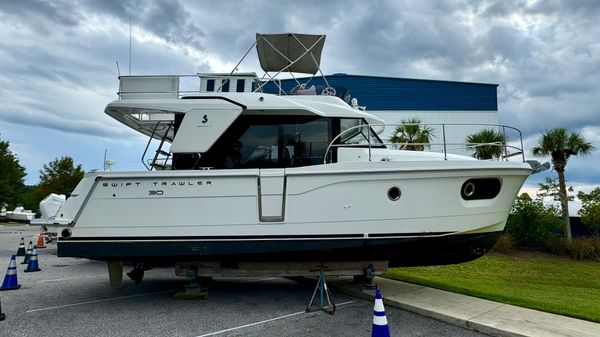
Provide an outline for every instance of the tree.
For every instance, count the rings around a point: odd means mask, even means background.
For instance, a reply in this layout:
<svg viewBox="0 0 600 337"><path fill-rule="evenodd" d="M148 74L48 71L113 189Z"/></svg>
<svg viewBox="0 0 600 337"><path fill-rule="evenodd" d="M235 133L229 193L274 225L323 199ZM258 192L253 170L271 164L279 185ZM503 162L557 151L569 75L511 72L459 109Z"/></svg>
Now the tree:
<svg viewBox="0 0 600 337"><path fill-rule="evenodd" d="M491 128L489 129L484 129L476 133L470 135L466 137L467 149L473 151L473 157L482 160L497 158L502 157L503 145L505 142L505 135ZM485 144L494 144L492 145L483 145Z"/></svg>
<svg viewBox="0 0 600 337"><path fill-rule="evenodd" d="M38 205L41 200L51 193L62 194L70 193L84 176L84 172L80 164L75 168L72 157L65 156L64 157L58 158L44 165L42 170L40 170L40 182L34 189L31 196L32 203Z"/></svg>
<svg viewBox="0 0 600 337"><path fill-rule="evenodd" d="M515 199L511 213L506 224L506 230L515 240L518 246L538 249L544 247L548 240L552 237L554 232L562 226L562 222L558 217L558 209L552 206L545 206L541 200L533 200L527 193L523 193Z"/></svg>
<svg viewBox="0 0 600 337"><path fill-rule="evenodd" d="M586 193L582 191L578 191L577 198L580 199L585 205L585 203L596 202L600 203L600 187L595 187L590 193Z"/></svg>
<svg viewBox="0 0 600 337"><path fill-rule="evenodd" d="M597 187L589 193L585 193L580 191L577 196L582 202L582 207L579 212L581 217L581 221L593 234L598 235L600 234L600 187Z"/></svg>
<svg viewBox="0 0 600 337"><path fill-rule="evenodd" d="M595 148L576 132L569 131L564 128L555 128L545 132L538 141L538 145L531 150L535 156L551 156L551 160L554 168L557 172L559 184L559 196L561 204L562 214L562 218L565 228L565 236L568 242L572 242L568 206L568 201L565 176L565 170L569 157L578 155L585 156L590 154Z"/></svg>
<svg viewBox="0 0 600 337"><path fill-rule="evenodd" d="M400 149L404 150L421 151L425 150L425 143L430 143L430 139L434 136L433 128L427 126L421 125L421 120L417 118L412 118L408 120L402 120L400 125L396 126L393 135L390 139L390 142L400 144Z"/></svg>
<svg viewBox="0 0 600 337"><path fill-rule="evenodd" d="M542 199L542 200L546 197L551 197L555 201L560 201L560 197L559 193L560 191L558 182L556 180L546 176L545 182L541 183L538 183L539 189L536 194L537 198ZM574 190L572 186L568 186L567 192L573 192ZM574 196L570 195L567 197L569 202L574 200Z"/></svg>
<svg viewBox="0 0 600 337"><path fill-rule="evenodd" d="M19 193L24 188L24 178L26 175L24 167L20 165L18 158L13 154L9 148L9 142L0 140L0 204L6 203L8 209L13 209L18 201Z"/></svg>

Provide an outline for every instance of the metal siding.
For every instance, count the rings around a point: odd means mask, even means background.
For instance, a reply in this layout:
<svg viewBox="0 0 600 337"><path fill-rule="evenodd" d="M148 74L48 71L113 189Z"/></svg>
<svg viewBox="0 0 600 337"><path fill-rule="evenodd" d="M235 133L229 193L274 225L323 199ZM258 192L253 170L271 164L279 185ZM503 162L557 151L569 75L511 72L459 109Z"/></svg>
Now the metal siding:
<svg viewBox="0 0 600 337"><path fill-rule="evenodd" d="M338 74L325 76L331 86L342 86L348 89L353 97L357 97L360 106L366 106L368 110L419 110L440 111L444 110L477 111L497 111L497 85L489 84L428 80L382 77ZM296 86L296 82L292 79L281 80L282 86L287 92ZM277 93L277 87L274 83L270 83L265 86L265 92ZM321 77L315 77L309 84L321 85L325 84ZM302 78L300 82L307 79Z"/></svg>

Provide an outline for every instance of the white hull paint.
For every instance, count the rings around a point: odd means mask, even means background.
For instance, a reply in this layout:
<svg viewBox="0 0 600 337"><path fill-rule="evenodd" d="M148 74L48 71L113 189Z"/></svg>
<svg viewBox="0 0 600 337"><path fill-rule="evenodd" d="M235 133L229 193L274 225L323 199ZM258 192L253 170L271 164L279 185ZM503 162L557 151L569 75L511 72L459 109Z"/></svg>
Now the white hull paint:
<svg viewBox="0 0 600 337"><path fill-rule="evenodd" d="M115 237L174 237L191 236L261 236L357 234L367 237L374 234L409 235L419 236L434 233L458 234L502 231L515 196L530 171L528 164L486 161L434 161L428 162L363 162L331 164L285 169L285 175L280 175L281 183L265 189L264 179L273 169L150 172L128 173L108 172L89 174L79 185L60 211L56 221L66 224L72 223L72 238ZM502 186L500 194L492 199L467 201L460 198L461 185L469 178L500 178ZM401 188L401 198L394 202L388 198L387 191L392 185Z"/></svg>

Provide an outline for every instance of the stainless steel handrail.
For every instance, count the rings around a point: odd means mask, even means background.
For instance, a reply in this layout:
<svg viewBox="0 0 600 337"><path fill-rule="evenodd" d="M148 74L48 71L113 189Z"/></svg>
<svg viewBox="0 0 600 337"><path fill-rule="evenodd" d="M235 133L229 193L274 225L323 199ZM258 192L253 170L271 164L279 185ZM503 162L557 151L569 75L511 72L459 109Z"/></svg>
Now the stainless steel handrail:
<svg viewBox="0 0 600 337"><path fill-rule="evenodd" d="M141 160L142 164L150 171L151 169L152 168L145 164L145 157L150 145L159 126L163 123L169 123L167 130L163 136L161 138L164 142L164 138L168 137L168 133L172 125L172 121L158 121L154 127L152 133L149 138L149 140L142 155Z"/></svg>
<svg viewBox="0 0 600 337"><path fill-rule="evenodd" d="M368 147L369 161L372 161L372 147L382 145L386 146L391 145L398 145L403 146L410 145L433 146L439 145L443 147L442 151L444 155L444 160L447 160L448 150L448 146L460 146L465 149L481 146L498 146L502 148L503 155L498 159L503 160L508 160L508 158L517 155L521 155L524 163L525 157L523 146L522 134L519 129L506 125L482 123L478 124L450 123L396 123L392 124L362 124L351 127L339 133L329 144L323 156L323 163L326 164L332 148L349 147ZM375 144L371 142L371 137L372 127L386 127L391 126L395 127L400 125L407 126L437 126L441 128L442 132L442 143L391 143L379 142ZM502 128L502 134L504 138L504 142L485 143L465 143L467 142L454 143L446 141L446 128L450 126L462 127L469 126L478 126ZM367 137L367 144L336 144L344 134L349 133L353 130L361 129L362 128L368 128ZM519 138L520 146L508 145L506 133L506 129L515 130ZM509 153L508 149L513 149L518 152Z"/></svg>

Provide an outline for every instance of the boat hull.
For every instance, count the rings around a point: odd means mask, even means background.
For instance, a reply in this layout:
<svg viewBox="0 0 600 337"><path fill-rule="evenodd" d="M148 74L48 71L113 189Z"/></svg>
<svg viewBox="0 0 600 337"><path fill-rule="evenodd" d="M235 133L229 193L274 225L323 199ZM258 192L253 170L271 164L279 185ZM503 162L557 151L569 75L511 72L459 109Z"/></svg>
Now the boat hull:
<svg viewBox="0 0 600 337"><path fill-rule="evenodd" d="M353 236L339 237L310 237L296 238L292 237L272 238L192 238L188 237L174 238L138 237L120 238L82 238L61 239L58 248L58 256L83 257L91 259L142 262L152 265L166 264L187 261L216 261L224 263L253 262L365 261L389 261L389 267L450 264L472 261L490 251L502 232L487 232L487 233L439 235L417 236L392 236L381 238L365 238Z"/></svg>
<svg viewBox="0 0 600 337"><path fill-rule="evenodd" d="M68 225L58 234L58 256L156 263L191 260L218 261L312 261L387 260L392 265L422 265L456 263L471 260L489 251L503 229L515 196L531 170L526 165L475 161L462 162L381 162L331 164L289 169L266 169L150 172L134 173L107 173L87 175L65 204L55 222ZM500 189L497 194L474 200L461 199L461 188L472 179L496 179Z"/></svg>

